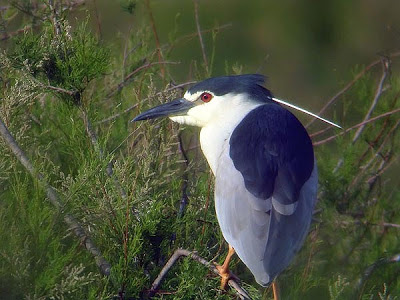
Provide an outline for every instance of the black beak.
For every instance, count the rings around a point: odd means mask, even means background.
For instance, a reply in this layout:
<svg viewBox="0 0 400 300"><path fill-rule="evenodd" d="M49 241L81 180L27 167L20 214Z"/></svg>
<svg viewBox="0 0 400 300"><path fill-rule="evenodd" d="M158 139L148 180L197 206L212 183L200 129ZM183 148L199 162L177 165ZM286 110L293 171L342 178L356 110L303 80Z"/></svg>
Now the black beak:
<svg viewBox="0 0 400 300"><path fill-rule="evenodd" d="M167 103L157 106L146 111L140 114L134 118L131 122L152 119L168 116L176 116L185 114L189 109L195 106L195 104L183 98L179 98Z"/></svg>

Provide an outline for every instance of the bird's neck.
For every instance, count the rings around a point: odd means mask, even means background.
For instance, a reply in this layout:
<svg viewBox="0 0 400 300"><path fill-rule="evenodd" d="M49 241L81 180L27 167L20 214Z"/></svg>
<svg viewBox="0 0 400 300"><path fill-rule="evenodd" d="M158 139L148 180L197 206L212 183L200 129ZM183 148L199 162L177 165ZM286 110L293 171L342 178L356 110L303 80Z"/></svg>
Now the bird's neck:
<svg viewBox="0 0 400 300"><path fill-rule="evenodd" d="M218 161L221 154L233 131L246 115L251 111L262 104L250 102L244 102L238 106L231 107L227 107L223 114L217 119L203 127L200 132L200 142L202 150L215 176L217 172Z"/></svg>

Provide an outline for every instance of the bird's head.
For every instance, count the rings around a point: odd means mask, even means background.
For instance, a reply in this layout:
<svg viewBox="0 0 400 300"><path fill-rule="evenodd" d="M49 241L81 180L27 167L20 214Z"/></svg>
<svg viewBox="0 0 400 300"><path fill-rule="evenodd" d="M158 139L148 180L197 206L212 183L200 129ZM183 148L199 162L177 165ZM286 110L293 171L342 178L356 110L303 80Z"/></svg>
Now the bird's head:
<svg viewBox="0 0 400 300"><path fill-rule="evenodd" d="M241 75L210 78L196 84L185 93L183 98L176 99L170 102L158 106L146 111L136 117L131 121L137 121L157 118L167 116L172 120L181 124L186 124L200 127L204 127L215 120L220 120L229 116L231 110L240 110L249 105L260 104L268 102L272 102L272 97L269 91L261 86L264 82L264 76L256 74L250 74L248 75Z"/></svg>

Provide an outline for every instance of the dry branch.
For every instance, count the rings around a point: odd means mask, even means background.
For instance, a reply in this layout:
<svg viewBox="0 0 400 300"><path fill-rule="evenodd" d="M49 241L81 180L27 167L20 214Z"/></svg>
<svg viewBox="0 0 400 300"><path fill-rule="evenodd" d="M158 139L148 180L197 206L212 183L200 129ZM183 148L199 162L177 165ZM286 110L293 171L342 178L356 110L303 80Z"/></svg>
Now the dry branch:
<svg viewBox="0 0 400 300"><path fill-rule="evenodd" d="M197 30L195 33L191 33L186 35L184 35L176 39L173 43L169 45L167 52L169 53L174 49L177 44L183 41L190 40L198 35L198 34ZM232 27L232 23L227 23L220 26L216 26L212 28L203 30L200 31L201 34L212 32L217 32L221 30L224 30L228 28Z"/></svg>
<svg viewBox="0 0 400 300"><path fill-rule="evenodd" d="M145 3L146 7L148 11L150 20L151 26L153 33L157 49L157 53L159 62L160 65L161 63L160 69L161 73L161 77L164 78L165 74L165 65L164 67L165 62L163 62L163 57L160 44L158 35L157 30L155 24L155 22L150 5L150 4L149 0L146 0Z"/></svg>
<svg viewBox="0 0 400 300"><path fill-rule="evenodd" d="M66 94L70 96L74 96L77 92L78 91L67 90L59 87L55 87L50 85L44 86L46 85L41 84L42 87L45 88L52 90L56 92L63 93L61 94Z"/></svg>
<svg viewBox="0 0 400 300"><path fill-rule="evenodd" d="M54 5L53 0L49 0L48 3L49 7L51 11L51 20L53 24L54 30L55 28L55 33L56 35L60 35L61 33L61 29L60 22L59 22L56 8Z"/></svg>
<svg viewBox="0 0 400 300"><path fill-rule="evenodd" d="M396 113L400 112L400 108L393 110L382 114L375 117L371 118L366 121L364 121L351 127L346 129L335 135L334 135L322 140L314 142L313 143L314 146L318 146L328 142L340 136L345 134L354 129L364 125L365 124L372 122L377 120L391 115Z"/></svg>
<svg viewBox="0 0 400 300"><path fill-rule="evenodd" d="M382 258L378 260L369 266L363 273L358 283L358 288L359 294L358 298L361 299L361 298L364 288L366 282L372 274L377 268L387 264L396 263L400 262L400 254L397 254L390 257Z"/></svg>
<svg viewBox="0 0 400 300"><path fill-rule="evenodd" d="M184 168L182 177L181 194L181 198L179 207L178 216L179 218L183 216L184 214L185 209L188 202L188 195L187 191L189 178L188 177L188 173L187 171L189 167L189 162L187 154L183 144L182 135L181 131L178 135L179 144L179 148L181 153L184 160Z"/></svg>
<svg viewBox="0 0 400 300"><path fill-rule="evenodd" d="M382 75L377 88L374 98L368 111L364 118L364 122L368 120L369 119L379 100L382 94L383 90L383 85L389 73L390 65L389 66L389 61L385 59L382 59L382 69L383 67ZM353 145L361 135L361 134L364 129L366 124L364 124L359 127L354 136L352 141Z"/></svg>
<svg viewBox="0 0 400 300"><path fill-rule="evenodd" d="M93 128L86 112L82 110L82 118L84 122L85 126L85 129L88 136L89 137L94 148L97 152L99 156L100 160L104 158L104 152L102 148L100 146L98 142L97 136ZM112 161L107 164L106 170L106 174L112 179L115 186L119 191L122 199L126 199L127 197L126 191L123 188L119 181L113 173L113 163Z"/></svg>
<svg viewBox="0 0 400 300"><path fill-rule="evenodd" d="M44 176L37 171L17 143L2 120L0 118L0 132L6 144L14 154L16 157L32 176L33 178L37 179L45 190L48 198L50 202L59 212L63 214L64 220L68 227L76 236L85 247L92 255L95 259L97 265L103 275L109 276L111 267L110 263L103 257L100 251L86 233L84 229L76 219L71 215L64 212L64 205L55 189L45 180Z"/></svg>
<svg viewBox="0 0 400 300"><path fill-rule="evenodd" d="M165 265L153 283L150 290L148 292L148 296L151 297L155 295L157 291L168 272L181 256L185 256L190 258L202 264L210 269L214 274L219 275L219 273L214 264L211 263L199 256L194 252L183 249L177 249ZM241 299L251 299L247 292L234 280L230 279L228 282L229 286L236 290L236 292Z"/></svg>
<svg viewBox="0 0 400 300"><path fill-rule="evenodd" d="M130 73L124 78L122 82L117 85L116 87L112 88L110 93L106 96L105 100L109 99L117 93L121 91L124 86L131 80L134 75L142 70L149 68L155 65L175 64L179 64L179 62L165 61L161 61L157 62L154 62L145 64L139 67Z"/></svg>
<svg viewBox="0 0 400 300"><path fill-rule="evenodd" d="M370 70L374 67L380 64L382 60L378 59L379 60L376 60L371 63L360 72L342 89L329 100L317 114L317 115L321 116L326 110L329 106L330 106L346 92L361 78ZM400 56L400 51L396 51L388 55L388 59ZM305 127L307 128L317 119L313 118Z"/></svg>
<svg viewBox="0 0 400 300"><path fill-rule="evenodd" d="M97 125L115 120L116 119L122 115L130 111L138 106L138 103L137 103L133 105L132 105L121 112L113 115L105 119L99 121L94 124ZM195 81L190 81L180 84L176 85L165 90L160 92L158 92L153 96L157 96L175 89L181 88L181 87L195 83L197 82ZM146 98L142 100L142 102L147 100L150 98Z"/></svg>
<svg viewBox="0 0 400 300"><path fill-rule="evenodd" d="M36 9L35 14L32 9L32 11L26 10L23 6L19 5L17 1L12 1L11 5L5 6L0 6L0 12L5 12L11 8L15 8L19 11L35 19L35 21L39 20L42 21L46 20L38 14L37 11L45 9L48 7L48 4L40 4L36 3ZM4 28L2 35L0 38L0 41L4 41L9 39L15 36L36 28L41 26L41 23L37 22L31 22L33 24L27 25L23 28L18 29L12 32L6 32ZM71 10L76 7L85 4L85 0L77 0L73 1L64 1L60 4L62 11ZM7 19L9 20L4 21L2 25L4 27L9 24L6 24L11 20ZM54 1L49 1L50 4Z"/></svg>
<svg viewBox="0 0 400 300"><path fill-rule="evenodd" d="M377 157L383 157L383 150L386 145L394 134L400 125L400 120L398 120L387 133L383 140L378 148L379 149L374 150L375 154L373 154L373 157L366 163L360 167L361 171L357 174L349 185L348 189L352 189L358 181L370 168L376 161ZM379 172L378 171L375 175L379 174ZM365 161L362 159L360 159L360 161ZM367 150L364 152L367 153ZM373 168L371 168L372 170L373 172Z"/></svg>
<svg viewBox="0 0 400 300"><path fill-rule="evenodd" d="M375 223L367 221L357 220L353 220L351 221L340 221L340 224L346 226L352 226L357 225L362 226L371 226L389 228L393 228L400 229L400 224L384 222L380 223Z"/></svg>
<svg viewBox="0 0 400 300"><path fill-rule="evenodd" d="M201 48L203 59L204 64L206 69L207 74L209 74L209 69L207 57L206 55L204 43L202 37L199 20L198 11L198 0L193 0L194 4L195 19L196 23L197 33L199 40Z"/></svg>

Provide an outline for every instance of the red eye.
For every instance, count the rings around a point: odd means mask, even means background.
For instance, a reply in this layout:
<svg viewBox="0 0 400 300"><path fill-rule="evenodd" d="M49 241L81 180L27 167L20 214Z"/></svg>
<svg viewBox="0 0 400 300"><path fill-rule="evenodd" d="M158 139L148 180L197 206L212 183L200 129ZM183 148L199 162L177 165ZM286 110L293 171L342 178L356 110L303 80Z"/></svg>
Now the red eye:
<svg viewBox="0 0 400 300"><path fill-rule="evenodd" d="M200 97L202 101L207 103L207 102L211 101L212 97L213 98L212 94L208 93L209 92L206 92L202 93Z"/></svg>

